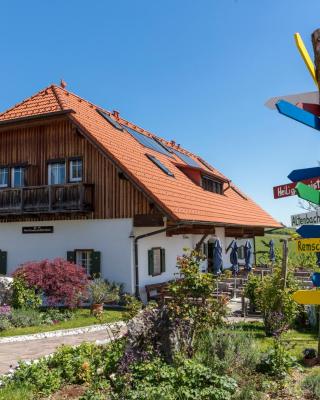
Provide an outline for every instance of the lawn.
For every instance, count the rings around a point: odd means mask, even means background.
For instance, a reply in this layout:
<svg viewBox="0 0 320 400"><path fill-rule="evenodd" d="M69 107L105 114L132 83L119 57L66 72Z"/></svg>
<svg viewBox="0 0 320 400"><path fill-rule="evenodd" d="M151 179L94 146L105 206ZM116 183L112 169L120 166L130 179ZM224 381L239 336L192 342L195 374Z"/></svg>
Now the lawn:
<svg viewBox="0 0 320 400"><path fill-rule="evenodd" d="M74 311L74 316L71 320L63 321L53 325L43 325L27 327L15 328L11 328L0 332L0 337L6 337L11 336L31 334L52 331L63 329L69 329L83 327L103 323L110 323L122 320L122 311L112 310L105 310L101 319L102 320L97 320L97 318L91 315L89 309L79 309Z"/></svg>
<svg viewBox="0 0 320 400"><path fill-rule="evenodd" d="M306 348L312 348L317 349L318 344L317 333L309 331L299 331L295 329L291 329L282 335L281 339L288 349L293 356L297 357L298 361L302 359L302 351ZM263 352L272 346L273 338L271 337L266 337L264 331L263 323L257 322L252 323L239 323L234 325L234 330L239 331L245 331L251 334L255 340L257 344L259 349Z"/></svg>

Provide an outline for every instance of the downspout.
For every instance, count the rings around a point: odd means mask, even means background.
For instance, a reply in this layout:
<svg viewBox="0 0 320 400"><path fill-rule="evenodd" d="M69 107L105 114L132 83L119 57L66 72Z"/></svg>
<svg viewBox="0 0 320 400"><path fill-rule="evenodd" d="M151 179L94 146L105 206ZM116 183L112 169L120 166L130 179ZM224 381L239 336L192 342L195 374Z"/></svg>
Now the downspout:
<svg viewBox="0 0 320 400"><path fill-rule="evenodd" d="M186 224L176 224L178 225L163 228L155 231L140 235L134 238L134 257L135 277L135 294L136 298L140 299L139 280L139 269L138 250L138 241L141 239L159 234L164 232L168 232L169 230L173 230Z"/></svg>

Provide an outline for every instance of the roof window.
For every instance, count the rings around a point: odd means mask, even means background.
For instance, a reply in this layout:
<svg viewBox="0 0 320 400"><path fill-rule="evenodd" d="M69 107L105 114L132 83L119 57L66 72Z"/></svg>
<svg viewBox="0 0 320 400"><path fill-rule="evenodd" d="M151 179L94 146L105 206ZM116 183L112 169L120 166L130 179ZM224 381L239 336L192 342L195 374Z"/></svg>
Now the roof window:
<svg viewBox="0 0 320 400"><path fill-rule="evenodd" d="M114 127L119 130L123 131L123 127L117 121L110 117L107 113L100 109L97 109L97 112L102 116Z"/></svg>
<svg viewBox="0 0 320 400"><path fill-rule="evenodd" d="M147 157L159 168L167 175L171 177L174 177L174 174L159 160L154 156L149 154L146 154Z"/></svg>
<svg viewBox="0 0 320 400"><path fill-rule="evenodd" d="M200 166L194 159L187 155L173 148L171 150L182 160L188 165L193 167L197 167L199 168Z"/></svg>

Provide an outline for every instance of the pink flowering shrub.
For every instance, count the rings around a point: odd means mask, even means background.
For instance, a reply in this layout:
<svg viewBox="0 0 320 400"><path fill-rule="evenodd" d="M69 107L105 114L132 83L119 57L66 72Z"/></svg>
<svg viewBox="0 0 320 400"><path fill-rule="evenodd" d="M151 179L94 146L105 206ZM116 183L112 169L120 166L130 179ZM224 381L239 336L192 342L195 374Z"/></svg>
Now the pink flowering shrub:
<svg viewBox="0 0 320 400"><path fill-rule="evenodd" d="M84 298L88 295L87 291L89 280L84 268L59 257L53 260L44 260L36 262L28 262L22 265L14 272L13 277L17 277L21 278L26 282L28 286L33 287L44 294L47 302L49 306L53 306L62 305L71 308L78 306Z"/></svg>

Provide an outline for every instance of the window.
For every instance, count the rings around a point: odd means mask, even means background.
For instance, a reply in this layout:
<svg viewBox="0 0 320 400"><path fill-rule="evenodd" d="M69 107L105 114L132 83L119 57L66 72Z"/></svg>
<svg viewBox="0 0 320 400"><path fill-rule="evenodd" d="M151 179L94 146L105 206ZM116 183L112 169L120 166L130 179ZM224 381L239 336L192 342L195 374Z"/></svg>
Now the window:
<svg viewBox="0 0 320 400"><path fill-rule="evenodd" d="M101 267L101 252L93 250L83 249L78 249L67 252L67 259L68 261L84 267L88 275L96 277L100 275Z"/></svg>
<svg viewBox="0 0 320 400"><path fill-rule="evenodd" d="M204 190L210 191L214 193L221 194L223 193L223 184L208 177L202 175L201 184Z"/></svg>
<svg viewBox="0 0 320 400"><path fill-rule="evenodd" d="M6 275L7 273L7 252L5 251L0 250L0 275Z"/></svg>
<svg viewBox="0 0 320 400"><path fill-rule="evenodd" d="M78 182L82 181L83 169L83 164L81 159L73 159L75 160L70 160L69 169L69 178L70 182Z"/></svg>
<svg viewBox="0 0 320 400"><path fill-rule="evenodd" d="M89 276L90 274L91 261L92 251L90 250L78 250L74 253L76 253L76 264L82 266L86 271Z"/></svg>
<svg viewBox="0 0 320 400"><path fill-rule="evenodd" d="M1 168L0 169L0 187L8 187L9 183L9 168L5 167Z"/></svg>
<svg viewBox="0 0 320 400"><path fill-rule="evenodd" d="M153 248L149 250L148 251L148 271L149 275L155 276L159 275L164 272L165 272L165 249L158 247L157 248Z"/></svg>
<svg viewBox="0 0 320 400"><path fill-rule="evenodd" d="M98 108L97 112L101 115L111 124L117 129L123 131L123 127L115 120L111 117L105 112L99 109Z"/></svg>
<svg viewBox="0 0 320 400"><path fill-rule="evenodd" d="M53 163L49 164L48 169L48 181L49 185L64 184L65 184L66 180L66 167L65 162L55 162L57 163Z"/></svg>
<svg viewBox="0 0 320 400"><path fill-rule="evenodd" d="M25 171L24 167L13 167L11 170L11 187L17 188L15 187L20 187L24 186L24 179Z"/></svg>
<svg viewBox="0 0 320 400"><path fill-rule="evenodd" d="M172 177L174 177L174 174L160 161L155 157L153 155L147 154L145 155L156 165L166 174Z"/></svg>
<svg viewBox="0 0 320 400"><path fill-rule="evenodd" d="M169 152L167 148L155 139L152 137L147 136L136 131L126 126L123 127L139 142L139 143L145 147L149 148L163 154L167 156L172 157L171 153Z"/></svg>
<svg viewBox="0 0 320 400"><path fill-rule="evenodd" d="M188 165L190 166L197 167L199 168L200 166L194 159L187 155L177 150L172 148L171 150L182 160Z"/></svg>

